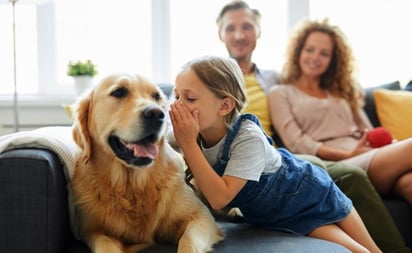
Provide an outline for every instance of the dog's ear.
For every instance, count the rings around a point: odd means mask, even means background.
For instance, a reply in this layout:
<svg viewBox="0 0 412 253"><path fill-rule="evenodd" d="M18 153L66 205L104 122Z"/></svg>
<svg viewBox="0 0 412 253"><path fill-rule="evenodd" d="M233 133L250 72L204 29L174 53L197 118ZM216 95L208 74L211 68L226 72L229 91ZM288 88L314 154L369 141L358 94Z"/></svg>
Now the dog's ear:
<svg viewBox="0 0 412 253"><path fill-rule="evenodd" d="M83 95L77 102L74 106L74 119L73 128L72 132L73 138L77 145L82 149L85 160L84 162L88 161L91 155L92 148L92 144L88 126L89 118L89 113L91 109L92 92Z"/></svg>

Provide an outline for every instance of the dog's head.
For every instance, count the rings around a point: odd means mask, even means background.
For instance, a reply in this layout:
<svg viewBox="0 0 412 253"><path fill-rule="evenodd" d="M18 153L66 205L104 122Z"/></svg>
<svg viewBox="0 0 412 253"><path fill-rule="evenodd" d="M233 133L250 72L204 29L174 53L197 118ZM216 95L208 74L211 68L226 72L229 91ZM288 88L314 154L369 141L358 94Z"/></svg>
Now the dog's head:
<svg viewBox="0 0 412 253"><path fill-rule="evenodd" d="M167 101L165 96L157 86L140 76L127 74L114 74L105 78L92 90L84 94L78 100L74 107L74 112L73 137L75 141L83 151L83 157L87 162L96 150L101 155L113 155L127 164L141 167L150 165L159 153L159 146L163 141L163 136L165 131L167 114L165 110Z"/></svg>

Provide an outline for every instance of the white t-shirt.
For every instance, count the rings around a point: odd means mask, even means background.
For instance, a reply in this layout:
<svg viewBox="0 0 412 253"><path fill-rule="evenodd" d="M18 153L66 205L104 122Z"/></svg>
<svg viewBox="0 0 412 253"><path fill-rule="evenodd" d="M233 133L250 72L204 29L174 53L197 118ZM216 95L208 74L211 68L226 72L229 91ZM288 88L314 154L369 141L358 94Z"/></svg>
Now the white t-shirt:
<svg viewBox="0 0 412 253"><path fill-rule="evenodd" d="M280 154L268 141L260 128L252 121L246 120L243 121L238 133L232 143L229 154L229 159L224 174L240 178L247 180L258 181L262 173L276 172L281 165L282 161ZM205 148L202 144L201 146L203 153L210 165L214 165L220 157L222 153L226 135L216 145L210 148Z"/></svg>

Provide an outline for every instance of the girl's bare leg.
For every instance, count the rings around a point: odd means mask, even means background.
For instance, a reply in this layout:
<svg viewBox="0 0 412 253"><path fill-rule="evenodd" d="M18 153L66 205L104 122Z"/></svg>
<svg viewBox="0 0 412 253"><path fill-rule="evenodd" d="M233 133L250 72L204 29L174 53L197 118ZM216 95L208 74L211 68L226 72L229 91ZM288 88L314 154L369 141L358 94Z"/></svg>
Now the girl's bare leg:
<svg viewBox="0 0 412 253"><path fill-rule="evenodd" d="M310 233L309 234L310 237L312 237L329 241L337 243L343 246L348 249L352 252L359 253L363 253L370 252L364 247L360 244L358 243L349 236L341 229L335 224L328 224L330 225L325 225L318 228L317 228Z"/></svg>
<svg viewBox="0 0 412 253"><path fill-rule="evenodd" d="M361 219L354 208L353 208L349 215L343 220L335 224L326 225L318 228L311 232L309 236L330 241L335 242L345 247L353 252L367 252L378 253L382 252L378 247L369 234Z"/></svg>

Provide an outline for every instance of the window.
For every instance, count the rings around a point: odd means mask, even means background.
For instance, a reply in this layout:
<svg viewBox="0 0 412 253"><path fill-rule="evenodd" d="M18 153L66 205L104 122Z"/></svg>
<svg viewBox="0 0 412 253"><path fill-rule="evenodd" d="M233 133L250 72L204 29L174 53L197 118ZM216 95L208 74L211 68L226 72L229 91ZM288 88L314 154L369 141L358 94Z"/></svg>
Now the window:
<svg viewBox="0 0 412 253"><path fill-rule="evenodd" d="M146 76L151 76L151 0L141 0L137 1L127 0L106 1L98 0L71 0L69 1L55 1L56 13L56 34L57 72L59 73L57 83L65 85L71 84L72 79L66 75L67 64L69 60L79 60L90 59L97 65L98 73L97 79L108 73L117 72L127 72L140 73Z"/></svg>
<svg viewBox="0 0 412 253"><path fill-rule="evenodd" d="M178 69L191 58L207 54L227 56L226 49L218 38L215 20L224 2L217 0L190 1L185 0L47 0L45 1L17 1L15 10L16 28L17 86L20 94L49 95L73 95L72 80L66 73L68 61L90 59L97 64L99 74L94 80L98 80L105 75L117 71L134 72L142 74L157 82L173 82ZM283 62L290 20L292 16L316 18L328 17L334 23L341 26L353 48L359 64L359 79L364 86L373 85L395 80L407 80L411 78L408 62L412 57L412 37L407 34L409 28L404 20L408 15L409 0L386 1L382 0L375 1L369 0L361 1L287 0L277 1L258 0L249 2L252 8L258 8L262 14L262 33L253 60L262 68L280 69ZM9 95L13 93L14 86L13 69L13 53L12 8L9 1L0 1L0 95Z"/></svg>
<svg viewBox="0 0 412 253"><path fill-rule="evenodd" d="M151 78L151 0L120 0L112 1L90 0L56 0L54 1L43 1L36 4L21 4L17 1L15 10L16 16L17 82L19 94L73 94L72 84L73 80L66 74L68 61L73 60L91 59L97 66L100 75L96 76L97 80L106 74L119 71L140 73ZM3 66L0 70L0 94L9 94L13 92L13 57L12 8L8 5L0 5L0 27L1 35L0 54L7 56L0 59Z"/></svg>
<svg viewBox="0 0 412 253"><path fill-rule="evenodd" d="M210 54L224 56L228 55L224 44L219 40L217 26L215 22L220 10L225 2L219 1L201 1L171 0L171 36L172 72L174 76L182 65L191 59L200 56ZM257 8L261 13L262 17L262 33L253 56L256 63L261 68L279 69L283 61L283 54L287 32L286 18L287 16L287 1L274 1L261 0L257 1L249 1L250 8Z"/></svg>
<svg viewBox="0 0 412 253"><path fill-rule="evenodd" d="M35 22L33 22L36 18L36 10L34 5L25 5L17 6L16 4L15 17L15 24L16 48L19 48L16 52L16 61L18 72L23 74L18 75L16 79L18 83L19 92L23 92L23 91L31 93L38 91L37 78L37 66L36 62L37 56L37 42ZM8 93L9 94L14 91L14 69L13 62L14 54L13 45L14 41L13 36L13 10L10 4L0 4L0 75L0 94Z"/></svg>
<svg viewBox="0 0 412 253"><path fill-rule="evenodd" d="M206 54L227 55L224 45L218 39L215 21L223 1L152 0L103 0L50 0L28 4L16 3L17 41L17 83L20 94L73 94L71 87L73 81L66 73L68 60L92 59L97 65L99 74L94 80L98 80L106 74L119 71L137 72L159 82L173 82L175 74L180 67L191 58ZM286 35L286 0L271 2L261 0L250 3L252 7L257 8L262 12L262 28L263 32L254 56L260 67L269 68L279 68L282 62L284 43ZM1 54L7 56L0 59L3 66L0 70L0 94L11 94L13 90L12 23L12 5L0 4Z"/></svg>
<svg viewBox="0 0 412 253"><path fill-rule="evenodd" d="M410 36L410 23L407 18L410 16L411 2L407 0L388 1L382 0L371 0L357 1L358 0L336 1L310 0L310 18L322 19L326 17L334 24L339 25L347 37L357 61L359 80L364 87L377 85L392 81L399 80L404 83L412 78L412 74L410 66L410 62L412 58L412 36Z"/></svg>

